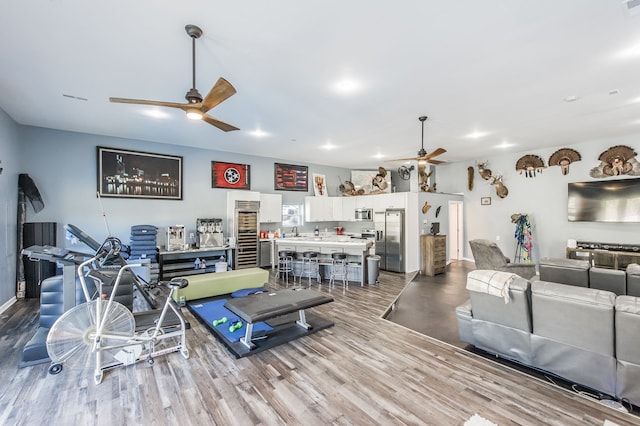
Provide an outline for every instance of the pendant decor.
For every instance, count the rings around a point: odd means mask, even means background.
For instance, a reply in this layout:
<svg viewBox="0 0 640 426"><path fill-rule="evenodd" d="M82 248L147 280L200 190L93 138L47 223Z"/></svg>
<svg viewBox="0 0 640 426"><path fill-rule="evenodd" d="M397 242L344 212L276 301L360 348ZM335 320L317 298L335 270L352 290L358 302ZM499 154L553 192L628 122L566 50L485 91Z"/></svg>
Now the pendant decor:
<svg viewBox="0 0 640 426"><path fill-rule="evenodd" d="M601 154L598 159L601 163L590 171L590 176L594 178L600 178L623 175L640 176L640 163L634 158L637 154L632 148L622 145L618 145L608 149Z"/></svg>
<svg viewBox="0 0 640 426"><path fill-rule="evenodd" d="M528 154L521 157L516 163L515 168L521 175L524 171L525 177L535 177L536 173L541 173L546 167L544 164L544 160L539 156L531 154Z"/></svg>
<svg viewBox="0 0 640 426"><path fill-rule="evenodd" d="M552 154L549 158L548 162L549 166L560 166L562 174L566 176L569 172L569 165L574 162L581 160L581 156L576 150L569 148L561 148Z"/></svg>

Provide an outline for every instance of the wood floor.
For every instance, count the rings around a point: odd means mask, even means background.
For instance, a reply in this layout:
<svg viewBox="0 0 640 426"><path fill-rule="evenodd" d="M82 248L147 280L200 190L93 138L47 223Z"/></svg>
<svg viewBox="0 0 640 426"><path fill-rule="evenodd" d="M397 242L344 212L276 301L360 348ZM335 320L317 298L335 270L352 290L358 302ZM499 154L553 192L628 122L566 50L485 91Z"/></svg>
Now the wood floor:
<svg viewBox="0 0 640 426"><path fill-rule="evenodd" d="M153 366L143 363L107 371L101 385L94 384L91 372L65 368L59 375L48 375L46 364L18 369L22 348L35 331L37 320L37 299L20 300L0 316L0 425L265 425L291 424L308 425L399 425L461 425L475 413L500 425L602 425L606 418L620 425L638 424L637 417L616 411L449 344L441 342L402 326L381 318L413 275L381 272L379 284L362 287L351 285L346 292L338 286L331 292L336 301L312 309L335 322L334 327L252 356L236 360L186 309L185 314L193 326L188 332L189 360L176 353L158 358ZM272 286L277 289L281 285L272 278ZM325 282L320 291L329 292Z"/></svg>

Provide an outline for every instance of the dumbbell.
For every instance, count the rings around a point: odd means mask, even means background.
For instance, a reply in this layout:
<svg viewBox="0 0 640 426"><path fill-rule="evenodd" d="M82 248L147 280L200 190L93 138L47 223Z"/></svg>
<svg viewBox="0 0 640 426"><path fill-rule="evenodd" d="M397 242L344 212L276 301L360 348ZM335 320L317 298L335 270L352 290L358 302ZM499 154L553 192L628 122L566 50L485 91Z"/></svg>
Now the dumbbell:
<svg viewBox="0 0 640 426"><path fill-rule="evenodd" d="M234 331L239 329L242 328L243 324L241 321L238 321L229 326L229 330L230 332L234 332Z"/></svg>
<svg viewBox="0 0 640 426"><path fill-rule="evenodd" d="M214 327L227 322L227 318L226 317L222 317L221 319L214 320L212 323Z"/></svg>

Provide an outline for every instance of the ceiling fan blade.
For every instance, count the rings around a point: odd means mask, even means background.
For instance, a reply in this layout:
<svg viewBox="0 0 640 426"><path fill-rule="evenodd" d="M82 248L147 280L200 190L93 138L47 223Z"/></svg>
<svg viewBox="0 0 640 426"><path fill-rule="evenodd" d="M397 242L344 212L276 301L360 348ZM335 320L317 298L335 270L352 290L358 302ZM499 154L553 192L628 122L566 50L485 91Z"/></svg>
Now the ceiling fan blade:
<svg viewBox="0 0 640 426"><path fill-rule="evenodd" d="M135 104L146 105L150 105L175 108L185 110L188 108L199 108L200 104L177 103L171 102L158 101L144 100L134 99L120 98L110 97L109 100L110 102L119 103Z"/></svg>
<svg viewBox="0 0 640 426"><path fill-rule="evenodd" d="M404 158L394 159L385 160L385 162L389 162L404 161L415 161L420 159L420 157L412 157L408 158Z"/></svg>
<svg viewBox="0 0 640 426"><path fill-rule="evenodd" d="M447 162L442 160L426 159L422 159L418 161L424 161L430 164L434 164L434 165L446 163Z"/></svg>
<svg viewBox="0 0 640 426"><path fill-rule="evenodd" d="M206 96L202 102L201 112L206 112L216 106L236 93L236 89L226 80L224 78L220 77L212 88Z"/></svg>
<svg viewBox="0 0 640 426"><path fill-rule="evenodd" d="M229 124L217 119L210 115L206 114L204 114L202 118L202 120L226 132L237 130L239 130L239 128Z"/></svg>
<svg viewBox="0 0 640 426"><path fill-rule="evenodd" d="M430 153L425 156L424 158L429 159L447 152L445 149L441 148L437 148L437 149Z"/></svg>

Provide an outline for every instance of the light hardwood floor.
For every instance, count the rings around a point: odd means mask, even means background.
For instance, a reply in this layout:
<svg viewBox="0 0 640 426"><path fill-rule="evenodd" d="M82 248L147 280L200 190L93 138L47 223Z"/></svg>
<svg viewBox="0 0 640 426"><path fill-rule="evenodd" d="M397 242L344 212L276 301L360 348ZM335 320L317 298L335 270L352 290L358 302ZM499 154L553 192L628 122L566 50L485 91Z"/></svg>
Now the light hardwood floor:
<svg viewBox="0 0 640 426"><path fill-rule="evenodd" d="M92 372L65 369L57 376L47 374L47 364L18 369L22 348L31 337L37 325L37 300L20 300L0 316L0 424L5 425L267 425L290 424L319 425L395 425L399 424L460 425L476 413L500 425L602 425L606 418L620 425L638 424L638 417L618 412L464 350L436 340L381 318L413 275L381 272L380 284L363 287L351 285L345 293L339 286L331 291L336 301L312 309L335 322L334 327L246 358L236 359L185 309L185 314L193 327L187 332L191 359L185 360L177 353L158 358L153 366L143 363L107 371L101 385L94 385ZM330 291L325 281L320 291ZM272 278L272 286L277 289L280 285Z"/></svg>

